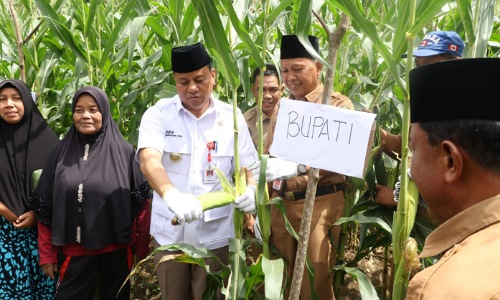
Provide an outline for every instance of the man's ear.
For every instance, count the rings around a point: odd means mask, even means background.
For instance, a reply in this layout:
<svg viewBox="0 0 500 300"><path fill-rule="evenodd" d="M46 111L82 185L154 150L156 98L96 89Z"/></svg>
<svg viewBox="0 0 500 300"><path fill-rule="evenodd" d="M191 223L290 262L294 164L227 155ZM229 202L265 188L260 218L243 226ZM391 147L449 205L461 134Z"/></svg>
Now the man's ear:
<svg viewBox="0 0 500 300"><path fill-rule="evenodd" d="M463 173L464 163L464 155L462 151L456 144L448 140L446 140L441 143L441 148L444 154L442 163L444 167L444 173L446 182L450 183L459 180Z"/></svg>
<svg viewBox="0 0 500 300"><path fill-rule="evenodd" d="M318 71L318 77L321 73L323 68L323 63L322 65L319 61L315 61L316 66Z"/></svg>
<svg viewBox="0 0 500 300"><path fill-rule="evenodd" d="M213 89L215 89L217 85L217 74L215 70L216 69L212 67L211 72L210 70L210 75L212 79L213 83Z"/></svg>

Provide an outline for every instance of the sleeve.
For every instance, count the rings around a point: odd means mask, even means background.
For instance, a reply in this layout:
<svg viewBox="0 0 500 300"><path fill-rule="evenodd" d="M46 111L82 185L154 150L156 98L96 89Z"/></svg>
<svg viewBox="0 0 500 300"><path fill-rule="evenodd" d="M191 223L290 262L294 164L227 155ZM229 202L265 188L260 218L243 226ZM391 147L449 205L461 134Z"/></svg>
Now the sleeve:
<svg viewBox="0 0 500 300"><path fill-rule="evenodd" d="M52 234L50 228L40 222L39 221L37 225L38 231L38 235L39 263L40 265L47 264L57 264L58 262L57 255L58 257L58 247L54 246L51 241Z"/></svg>
<svg viewBox="0 0 500 300"><path fill-rule="evenodd" d="M258 133L256 121L257 121L257 114L255 108L255 107L249 110L243 114L243 116L247 125L249 132L250 135L255 146L258 142Z"/></svg>
<svg viewBox="0 0 500 300"><path fill-rule="evenodd" d="M166 123L165 116L163 116L162 111L157 104L147 109L142 118L139 128L139 133L137 149L138 149L137 153L135 156L136 160L138 160L138 154L141 149L146 148L152 148L157 150L161 153L163 153L164 146L165 132L164 124Z"/></svg>
<svg viewBox="0 0 500 300"><path fill-rule="evenodd" d="M351 100L346 96L338 92L332 92L331 100L330 105L335 106L341 108L347 109L354 110L354 106Z"/></svg>
<svg viewBox="0 0 500 300"><path fill-rule="evenodd" d="M264 141L264 149L263 153L265 154L269 154L269 150L272 144L272 143L274 136L275 126L276 128L277 117L279 110L280 104L283 98L282 97L275 107L272 115L270 119L268 128L265 140Z"/></svg>

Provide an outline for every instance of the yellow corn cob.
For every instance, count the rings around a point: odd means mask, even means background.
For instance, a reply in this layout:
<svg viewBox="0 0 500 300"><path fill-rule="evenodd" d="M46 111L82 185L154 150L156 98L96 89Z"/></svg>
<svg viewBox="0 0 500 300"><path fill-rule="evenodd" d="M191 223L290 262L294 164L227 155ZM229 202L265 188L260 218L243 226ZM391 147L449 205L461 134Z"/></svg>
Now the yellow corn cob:
<svg viewBox="0 0 500 300"><path fill-rule="evenodd" d="M227 205L234 202L235 198L234 194L232 194L222 191L214 191L198 196L197 198L200 202L203 211L204 211ZM177 217L172 218L172 225L176 225L180 224Z"/></svg>
<svg viewBox="0 0 500 300"><path fill-rule="evenodd" d="M198 196L197 198L201 203L202 211L204 211L215 208L227 205L233 202L234 202L235 198L234 194L232 194L222 191L213 191L215 192L211 192Z"/></svg>

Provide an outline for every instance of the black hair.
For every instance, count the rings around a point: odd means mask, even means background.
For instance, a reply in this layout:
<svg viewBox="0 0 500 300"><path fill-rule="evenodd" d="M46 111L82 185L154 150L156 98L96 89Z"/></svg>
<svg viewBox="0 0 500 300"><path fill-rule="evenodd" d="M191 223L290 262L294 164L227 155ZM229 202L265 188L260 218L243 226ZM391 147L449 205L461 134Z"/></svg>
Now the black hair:
<svg viewBox="0 0 500 300"><path fill-rule="evenodd" d="M438 55L440 56L445 60L451 60L459 58L461 58L461 56L457 56L457 55L450 53L443 53Z"/></svg>
<svg viewBox="0 0 500 300"><path fill-rule="evenodd" d="M500 121L490 120L464 119L458 120L435 121L427 122L419 122L420 128L427 133L429 145L436 146L444 140L450 140L467 152L477 164L484 168L484 169L500 173Z"/></svg>
<svg viewBox="0 0 500 300"><path fill-rule="evenodd" d="M266 68L264 72L263 76L274 76L278 79L278 83L280 83L280 79L279 74L275 65L268 63L266 63ZM254 69L252 76L252 83L256 83L255 82L256 77L260 75L260 68L258 67Z"/></svg>

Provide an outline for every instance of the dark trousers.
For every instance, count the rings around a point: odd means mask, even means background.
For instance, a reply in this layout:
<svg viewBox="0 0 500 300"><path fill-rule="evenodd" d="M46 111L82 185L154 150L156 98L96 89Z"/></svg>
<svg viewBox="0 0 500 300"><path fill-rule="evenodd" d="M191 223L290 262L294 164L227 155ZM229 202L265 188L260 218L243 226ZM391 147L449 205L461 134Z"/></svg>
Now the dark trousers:
<svg viewBox="0 0 500 300"><path fill-rule="evenodd" d="M92 300L98 294L101 300L114 299L130 300L130 284L129 282L119 291L130 271L132 263L132 255L130 247L115 251L98 255L84 256L67 256L61 255L59 263L60 276L56 293L56 299L71 299Z"/></svg>

